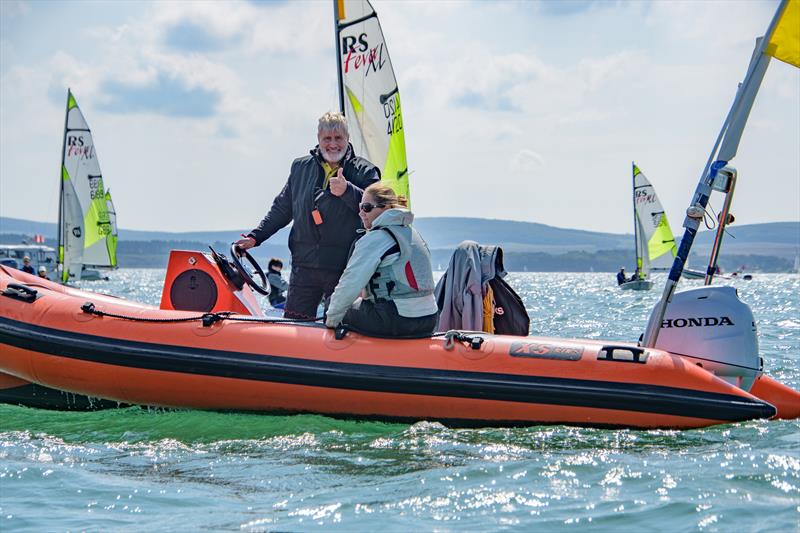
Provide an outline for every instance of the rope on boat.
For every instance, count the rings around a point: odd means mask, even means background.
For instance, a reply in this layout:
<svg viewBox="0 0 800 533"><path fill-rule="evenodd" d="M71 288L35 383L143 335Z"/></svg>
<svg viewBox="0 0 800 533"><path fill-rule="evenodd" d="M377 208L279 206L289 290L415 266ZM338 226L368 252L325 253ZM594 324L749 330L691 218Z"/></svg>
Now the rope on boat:
<svg viewBox="0 0 800 533"><path fill-rule="evenodd" d="M212 313L205 313L201 315L177 318L152 318L137 316L124 315L102 311L96 308L95 303L87 302L81 306L81 310L85 313L100 317L106 317L145 323L180 323L196 321L202 321L203 327L210 327L214 324L225 320L242 322L284 324L312 323L322 320L324 317L318 317L306 319L262 318L235 316L233 312L227 311ZM453 350L456 341L466 343L474 350L480 350L485 338L478 332L472 336L467 332L456 330L449 330L443 334L445 338L444 346L445 350ZM335 329L337 341L343 338L348 329L340 327ZM443 335L437 332L434 337Z"/></svg>
<svg viewBox="0 0 800 533"><path fill-rule="evenodd" d="M444 345L445 350L452 350L455 346L456 341L468 343L473 350L479 350L481 347L484 340L483 336L476 335L472 336L458 330L450 330L444 333L445 340Z"/></svg>
<svg viewBox="0 0 800 533"><path fill-rule="evenodd" d="M101 317L107 317L138 322L155 323L177 323L197 321L202 321L203 327L209 327L218 322L227 320L231 321L265 323L281 323L285 324L300 323L311 323L322 319L321 318L297 319L241 317L233 316L233 312L227 311L212 313L206 313L196 316L177 318L152 318L137 316L123 315L102 311L96 308L93 302L86 302L81 306L81 310L85 313Z"/></svg>

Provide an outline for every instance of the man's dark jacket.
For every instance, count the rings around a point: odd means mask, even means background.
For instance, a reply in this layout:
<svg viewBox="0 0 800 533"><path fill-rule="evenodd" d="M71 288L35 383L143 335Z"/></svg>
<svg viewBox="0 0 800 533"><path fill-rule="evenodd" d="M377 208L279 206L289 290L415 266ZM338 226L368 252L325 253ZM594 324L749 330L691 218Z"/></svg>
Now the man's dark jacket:
<svg viewBox="0 0 800 533"><path fill-rule="evenodd" d="M362 224L358 214L361 197L366 187L380 180L380 170L365 159L354 155L353 148L349 145L343 161L343 173L348 182L346 192L339 198L326 189L320 196L325 176L321 163L323 159L318 145L311 151L310 155L299 158L293 162L287 183L275 199L268 213L256 228L249 233L258 245L294 220L289 239L289 246L292 256L292 266L342 271L346 265L350 248ZM311 215L316 206L322 218L322 224L316 225Z"/></svg>

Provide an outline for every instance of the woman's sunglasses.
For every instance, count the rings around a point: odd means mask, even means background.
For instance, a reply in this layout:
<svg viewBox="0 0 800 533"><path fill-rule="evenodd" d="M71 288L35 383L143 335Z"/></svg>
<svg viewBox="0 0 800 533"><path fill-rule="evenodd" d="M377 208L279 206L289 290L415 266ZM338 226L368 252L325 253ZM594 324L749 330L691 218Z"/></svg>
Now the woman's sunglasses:
<svg viewBox="0 0 800 533"><path fill-rule="evenodd" d="M386 206L383 204L373 204L368 202L364 202L359 205L361 211L363 211L367 213L371 212L374 208L382 208Z"/></svg>

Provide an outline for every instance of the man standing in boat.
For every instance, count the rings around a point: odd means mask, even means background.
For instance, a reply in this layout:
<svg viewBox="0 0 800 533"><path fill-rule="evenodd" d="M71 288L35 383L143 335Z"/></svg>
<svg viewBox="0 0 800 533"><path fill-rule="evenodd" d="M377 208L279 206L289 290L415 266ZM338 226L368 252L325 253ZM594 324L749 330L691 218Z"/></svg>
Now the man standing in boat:
<svg viewBox="0 0 800 533"><path fill-rule="evenodd" d="M257 246L293 221L289 238L292 266L284 315L288 318L315 318L320 300L331 295L347 262L349 251L362 225L358 214L360 200L364 189L380 180L380 170L366 159L356 156L349 140L349 132L345 116L339 112L327 112L318 120L318 145L306 156L298 158L293 162L287 183L274 200L271 208L258 226L236 244L242 251Z"/></svg>

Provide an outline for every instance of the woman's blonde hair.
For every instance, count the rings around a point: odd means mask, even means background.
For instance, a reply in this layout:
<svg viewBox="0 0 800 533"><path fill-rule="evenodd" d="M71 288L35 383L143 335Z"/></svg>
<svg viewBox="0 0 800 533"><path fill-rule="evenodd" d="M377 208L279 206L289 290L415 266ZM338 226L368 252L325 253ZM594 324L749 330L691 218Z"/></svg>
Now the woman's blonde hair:
<svg viewBox="0 0 800 533"><path fill-rule="evenodd" d="M393 189L387 184L383 182L378 182L368 186L364 191L364 195L368 194L374 199L376 204L389 208L400 207L407 207L408 203L406 198L401 195L397 195Z"/></svg>

